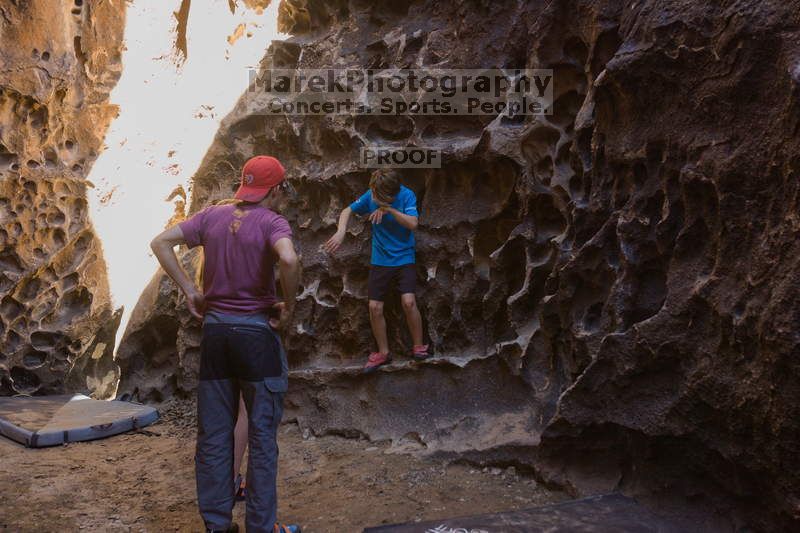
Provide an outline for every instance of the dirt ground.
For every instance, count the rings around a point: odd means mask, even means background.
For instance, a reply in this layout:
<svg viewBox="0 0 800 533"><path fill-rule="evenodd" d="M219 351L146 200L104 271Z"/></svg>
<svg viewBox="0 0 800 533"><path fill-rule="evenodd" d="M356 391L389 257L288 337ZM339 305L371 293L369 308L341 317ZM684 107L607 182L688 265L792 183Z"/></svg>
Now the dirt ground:
<svg viewBox="0 0 800 533"><path fill-rule="evenodd" d="M193 463L195 421L193 403L176 400L160 407L162 419L140 432L121 435L102 440L43 449L28 449L0 436L0 531L19 532L81 531L203 531L196 505ZM280 428L279 517L284 522L301 524L305 533L355 532L374 525L524 508L565 499L565 495L542 488L534 480L507 469L449 465L390 452L388 444L330 436L322 437L304 436L295 424L285 424ZM244 503L235 507L234 520L244 526Z"/></svg>

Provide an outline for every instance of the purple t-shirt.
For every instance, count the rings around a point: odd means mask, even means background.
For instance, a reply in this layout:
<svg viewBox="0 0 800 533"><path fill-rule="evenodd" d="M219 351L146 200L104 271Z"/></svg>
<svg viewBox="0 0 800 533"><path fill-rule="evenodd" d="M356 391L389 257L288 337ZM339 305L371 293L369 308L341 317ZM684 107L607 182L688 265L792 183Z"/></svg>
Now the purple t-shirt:
<svg viewBox="0 0 800 533"><path fill-rule="evenodd" d="M280 238L292 238L290 226L285 218L262 206L256 204L243 206L231 205L209 206L179 224L189 249L201 244L204 248L203 287L208 309L233 314L249 314L268 311L277 300L275 287L274 268L277 259L273 246Z"/></svg>

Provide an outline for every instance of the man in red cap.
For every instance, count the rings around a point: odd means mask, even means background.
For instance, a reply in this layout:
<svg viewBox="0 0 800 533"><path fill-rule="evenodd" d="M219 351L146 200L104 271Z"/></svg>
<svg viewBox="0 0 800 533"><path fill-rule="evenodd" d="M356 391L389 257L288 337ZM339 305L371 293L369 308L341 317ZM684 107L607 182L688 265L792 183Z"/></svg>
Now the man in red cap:
<svg viewBox="0 0 800 533"><path fill-rule="evenodd" d="M299 278L299 264L287 219L275 212L287 201L286 194L291 191L279 160L268 156L256 156L246 162L234 200L207 207L186 220L168 229L152 240L151 247L163 268L182 290L190 313L203 322L198 391L198 429L195 461L199 509L208 531L238 531L238 526L232 522L232 510L235 500L234 471L234 428L241 394L246 406L248 420L250 452L247 473L246 531L299 533L300 527L277 525L277 428L282 416L283 397L288 385L288 366L280 338L275 331L286 328L293 313ZM189 247L204 246L203 291L199 291L178 262L173 247L183 243ZM278 264L284 301L278 304L274 275L274 263ZM280 313L275 319L267 316L274 308Z"/></svg>

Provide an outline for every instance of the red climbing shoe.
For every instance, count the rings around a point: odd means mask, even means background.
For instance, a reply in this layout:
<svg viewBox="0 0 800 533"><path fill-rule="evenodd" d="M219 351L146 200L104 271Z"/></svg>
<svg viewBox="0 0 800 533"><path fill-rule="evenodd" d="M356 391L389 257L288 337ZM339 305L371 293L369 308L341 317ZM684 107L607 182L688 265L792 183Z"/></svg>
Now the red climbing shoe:
<svg viewBox="0 0 800 533"><path fill-rule="evenodd" d="M429 350L429 345L424 345L414 346L412 350L412 355L415 360L421 361L427 359L432 356Z"/></svg>
<svg viewBox="0 0 800 533"><path fill-rule="evenodd" d="M369 356L367 362L364 367L363 372L365 373L369 373L373 372L382 366L391 362L391 358L388 353L372 352Z"/></svg>
<svg viewBox="0 0 800 533"><path fill-rule="evenodd" d="M302 533L300 526L295 524L287 525L275 523L274 528L274 533Z"/></svg>

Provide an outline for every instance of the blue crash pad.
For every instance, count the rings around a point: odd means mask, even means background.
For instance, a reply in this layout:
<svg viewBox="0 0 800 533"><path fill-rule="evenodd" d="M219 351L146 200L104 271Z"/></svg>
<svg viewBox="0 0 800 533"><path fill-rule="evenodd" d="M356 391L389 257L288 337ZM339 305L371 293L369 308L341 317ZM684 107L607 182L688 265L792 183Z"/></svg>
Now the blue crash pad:
<svg viewBox="0 0 800 533"><path fill-rule="evenodd" d="M21 396L0 398L0 434L29 447L41 447L57 445L64 443L91 440L110 436L146 426L156 421L159 415L154 408L129 402L94 400L82 394L32 397Z"/></svg>

